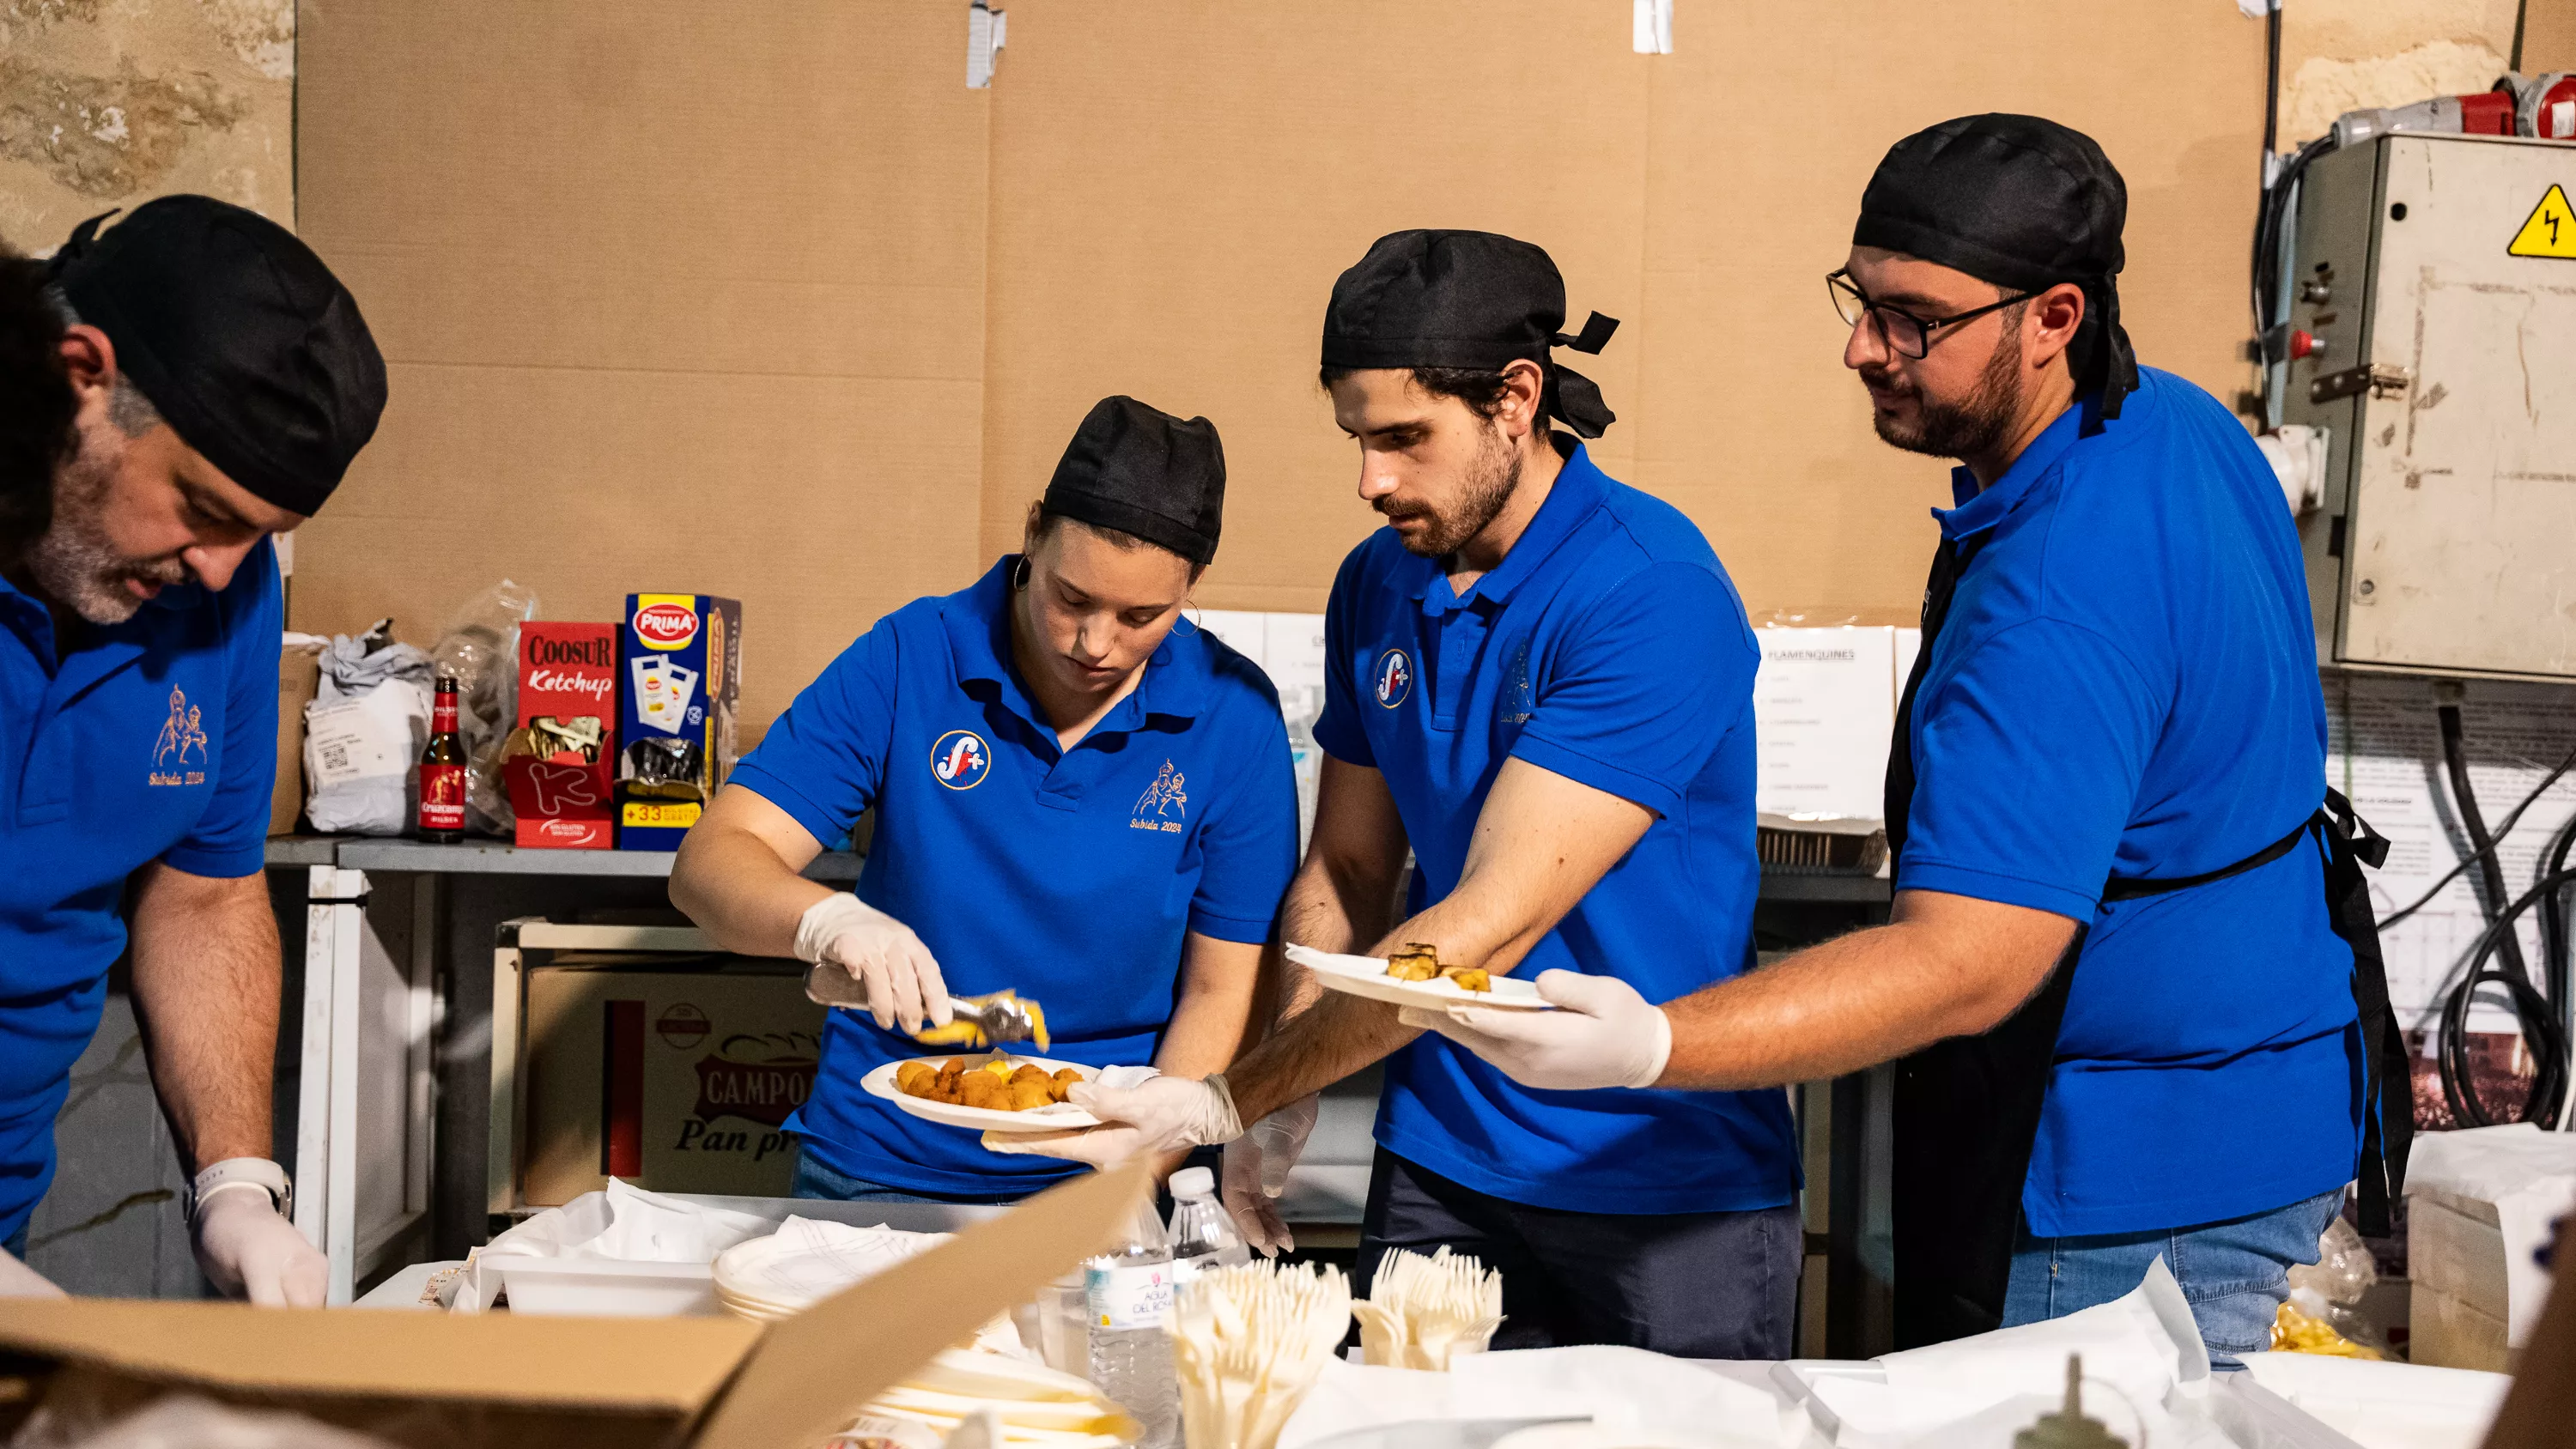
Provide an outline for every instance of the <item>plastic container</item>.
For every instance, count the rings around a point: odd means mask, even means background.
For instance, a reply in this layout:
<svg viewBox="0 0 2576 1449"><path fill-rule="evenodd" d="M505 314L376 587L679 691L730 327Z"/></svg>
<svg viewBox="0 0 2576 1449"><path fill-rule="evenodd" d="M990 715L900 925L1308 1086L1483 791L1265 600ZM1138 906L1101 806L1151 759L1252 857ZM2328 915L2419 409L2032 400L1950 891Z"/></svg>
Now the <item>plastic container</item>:
<svg viewBox="0 0 2576 1449"><path fill-rule="evenodd" d="M474 1269L482 1286L478 1301L489 1306L506 1291L509 1310L515 1313L574 1316L655 1317L717 1315L722 1311L716 1297L712 1267L706 1263L642 1261L488 1253L476 1258Z"/></svg>
<svg viewBox="0 0 2576 1449"><path fill-rule="evenodd" d="M1224 1206L1217 1200L1214 1173L1205 1167L1191 1167L1173 1173L1168 1184L1175 1204L1168 1231L1173 1263L1174 1287L1189 1281L1202 1268L1240 1265L1249 1261L1249 1250Z"/></svg>
<svg viewBox="0 0 2576 1449"><path fill-rule="evenodd" d="M1180 1442L1178 1392L1166 1322L1171 1305L1173 1260L1162 1225L1149 1204L1141 1205L1119 1250L1086 1261L1084 1278L1088 1339L1088 1379L1145 1427L1138 1449L1171 1449Z"/></svg>

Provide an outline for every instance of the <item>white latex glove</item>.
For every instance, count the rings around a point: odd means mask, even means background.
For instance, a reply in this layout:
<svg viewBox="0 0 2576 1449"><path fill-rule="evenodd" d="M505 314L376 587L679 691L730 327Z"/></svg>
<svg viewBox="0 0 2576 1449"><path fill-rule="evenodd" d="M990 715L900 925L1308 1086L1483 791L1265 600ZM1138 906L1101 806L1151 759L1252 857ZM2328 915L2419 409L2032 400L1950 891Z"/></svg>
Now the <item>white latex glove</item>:
<svg viewBox="0 0 2576 1449"><path fill-rule="evenodd" d="M1671 1026L1664 1012L1619 978L1560 970L1543 971L1533 983L1542 998L1562 1008L1556 1011L1460 1006L1437 1010L1407 1006L1401 1013L1402 1023L1437 1033L1461 1045L1524 1085L1545 1089L1573 1090L1650 1086L1662 1075L1671 1050Z"/></svg>
<svg viewBox="0 0 2576 1449"><path fill-rule="evenodd" d="M987 1150L1006 1155L1036 1155L1078 1161L1099 1169L1144 1153L1159 1154L1196 1146L1231 1141L1243 1130L1221 1073L1201 1081L1158 1074L1132 1087L1115 1087L1093 1082L1076 1083L1067 1093L1067 1099L1104 1120L1101 1127L1043 1134L985 1134L982 1140Z"/></svg>
<svg viewBox="0 0 2576 1449"><path fill-rule="evenodd" d="M1318 1117L1319 1096L1310 1095L1260 1120L1244 1135L1226 1144L1223 1155L1222 1200L1248 1245L1268 1257L1295 1249L1293 1234L1277 1211L1277 1203Z"/></svg>
<svg viewBox="0 0 2576 1449"><path fill-rule="evenodd" d="M267 1192L254 1184L238 1183L215 1189L199 1199L195 1229L195 1254L206 1277L220 1292L261 1306L320 1307L325 1303L329 1273L328 1259L276 1210Z"/></svg>
<svg viewBox="0 0 2576 1449"><path fill-rule="evenodd" d="M61 1288L16 1257L0 1250L0 1298L39 1297L59 1298L67 1296Z"/></svg>
<svg viewBox="0 0 2576 1449"><path fill-rule="evenodd" d="M933 955L908 926L846 892L836 892L810 906L800 918L793 948L798 958L814 964L828 960L844 968L864 989L870 1016L881 1029L899 1028L907 1035L923 1030L923 1025L946 1026L953 1018L949 992Z"/></svg>

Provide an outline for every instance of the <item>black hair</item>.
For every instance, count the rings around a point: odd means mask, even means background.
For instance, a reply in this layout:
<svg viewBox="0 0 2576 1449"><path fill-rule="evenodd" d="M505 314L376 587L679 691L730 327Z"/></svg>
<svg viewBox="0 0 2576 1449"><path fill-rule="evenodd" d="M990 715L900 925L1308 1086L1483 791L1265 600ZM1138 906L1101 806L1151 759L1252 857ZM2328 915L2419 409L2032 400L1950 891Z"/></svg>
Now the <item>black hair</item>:
<svg viewBox="0 0 2576 1449"><path fill-rule="evenodd" d="M15 553L50 527L55 471L74 448L77 402L59 349L66 330L65 316L51 295L45 265L0 249L0 397L8 401L0 410L0 553Z"/></svg>
<svg viewBox="0 0 2576 1449"><path fill-rule="evenodd" d="M1413 382L1430 396L1456 397L1489 423L1498 413L1508 393L1509 377L1503 370L1442 367L1414 367L1410 371ZM1355 369L1326 367L1319 371L1319 384L1328 390L1336 382L1350 375Z"/></svg>

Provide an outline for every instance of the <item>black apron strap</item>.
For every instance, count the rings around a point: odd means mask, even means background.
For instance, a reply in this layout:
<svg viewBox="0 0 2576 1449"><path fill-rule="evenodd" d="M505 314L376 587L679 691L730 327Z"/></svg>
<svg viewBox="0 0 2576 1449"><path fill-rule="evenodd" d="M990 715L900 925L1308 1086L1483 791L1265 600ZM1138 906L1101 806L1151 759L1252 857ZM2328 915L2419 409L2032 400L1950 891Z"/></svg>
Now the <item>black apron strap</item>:
<svg viewBox="0 0 2576 1449"><path fill-rule="evenodd" d="M2402 1028L2391 1005L2373 905L2363 867L2379 868L2388 854L2388 842L2360 819L2343 795L2330 789L2315 819L2326 848L2325 883L2330 923L2354 954L2352 985L2358 1016L2364 1136L2357 1175L2358 1228L2366 1236L2383 1237L2392 1233L2391 1206L2401 1195L2414 1128L2411 1063Z"/></svg>

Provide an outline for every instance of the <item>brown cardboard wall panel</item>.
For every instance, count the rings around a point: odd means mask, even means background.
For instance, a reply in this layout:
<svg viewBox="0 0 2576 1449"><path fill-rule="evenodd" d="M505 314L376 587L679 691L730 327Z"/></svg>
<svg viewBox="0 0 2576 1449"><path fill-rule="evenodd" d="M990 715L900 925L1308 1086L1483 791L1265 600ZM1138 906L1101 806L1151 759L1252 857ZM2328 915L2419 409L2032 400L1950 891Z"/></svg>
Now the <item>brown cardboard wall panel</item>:
<svg viewBox="0 0 2576 1449"><path fill-rule="evenodd" d="M544 617L612 620L628 591L696 591L741 598L746 611L746 744L835 653L888 609L971 576L977 550L984 285L985 97L962 86L962 17L947 6L805 0L741 9L656 0L605 9L557 0L346 0L302 8L300 150L303 232L359 295L388 359L393 394L379 437L299 544L295 627L344 632L391 611L403 636L425 644L455 607L504 574L536 588Z"/></svg>
<svg viewBox="0 0 2576 1449"><path fill-rule="evenodd" d="M2227 6L1989 0L1943 7L1875 0L1764 9L1684 7L1672 56L1634 55L1627 7L1528 0L1333 0L1271 8L1202 0L1018 0L993 90L965 88L963 5L836 0L725 8L657 0L607 11L562 0L345 0L303 11L302 230L347 275L384 339L396 389L383 433L298 552L297 627L346 630L391 610L415 640L502 573L537 587L549 618L608 618L629 589L701 590L743 599L748 633L745 744L856 632L909 597L959 588L1008 547L1084 410L1113 391L1218 422L1231 465L1226 541L1197 598L1208 608L1320 609L1338 560L1376 521L1353 494L1355 460L1313 379L1319 318L1333 278L1383 232L1416 225L1496 228L1546 245L1566 272L1572 321L1595 308L1624 321L1605 355L1576 360L1622 416L1594 453L1614 474L1680 504L1710 534L1755 610L1902 623L1916 605L1945 467L1877 444L1820 279L1843 259L1861 186L1888 143L1948 114L2034 110L2093 132L2128 176L2132 204L2123 311L2143 357L2227 396L2246 384L2244 255L2261 118L2262 28Z"/></svg>
<svg viewBox="0 0 2576 1449"><path fill-rule="evenodd" d="M1337 562L1376 522L1355 495L1356 461L1315 381L1320 318L1333 281L1380 234L1417 225L1503 230L1546 246L1566 273L1575 323L1590 309L1637 318L1647 76L1654 59L1631 53L1626 7L1515 0L1391 4L1337 0L1280 7L1179 0L1093 5L1073 0L1020 0L994 97L984 520L986 553L1008 549L1084 410L1101 395L1125 390L1169 411L1207 414L1224 435L1229 476L1225 541L1197 597L1211 608L1320 610ZM1638 353L1626 335L1582 366L1619 410L1634 405ZM1626 464L1630 433L1614 426L1599 453L1616 470Z"/></svg>

